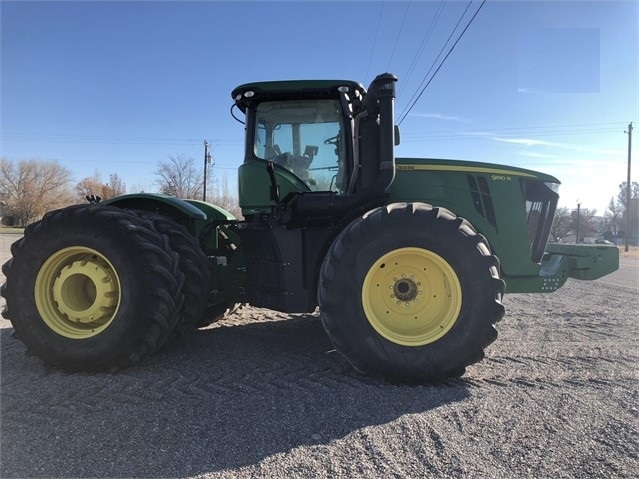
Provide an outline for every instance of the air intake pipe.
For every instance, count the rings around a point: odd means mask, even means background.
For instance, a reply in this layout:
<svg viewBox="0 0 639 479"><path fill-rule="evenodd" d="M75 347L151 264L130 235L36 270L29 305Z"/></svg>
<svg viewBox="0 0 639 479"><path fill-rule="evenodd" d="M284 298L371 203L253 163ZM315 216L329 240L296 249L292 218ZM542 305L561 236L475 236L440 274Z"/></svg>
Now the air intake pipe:
<svg viewBox="0 0 639 479"><path fill-rule="evenodd" d="M375 182L356 194L356 198L363 196L371 199L386 191L393 182L395 175L395 158L394 154L395 138L394 111L394 102L396 94L395 84L398 80L394 74L385 73L377 76L370 85L366 99L366 109L368 117L379 123L378 152L379 173ZM360 164L364 161L370 161L370 159L360 159ZM370 200L365 200L364 203Z"/></svg>

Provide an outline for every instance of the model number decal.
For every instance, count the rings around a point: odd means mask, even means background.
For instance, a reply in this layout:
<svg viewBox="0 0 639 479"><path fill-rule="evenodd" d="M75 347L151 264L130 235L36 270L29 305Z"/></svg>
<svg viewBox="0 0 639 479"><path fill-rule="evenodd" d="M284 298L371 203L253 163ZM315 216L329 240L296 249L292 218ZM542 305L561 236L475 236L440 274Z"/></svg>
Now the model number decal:
<svg viewBox="0 0 639 479"><path fill-rule="evenodd" d="M512 181L513 178L521 177L536 178L534 174L523 171L521 172L514 172L503 169L480 166L462 165L436 164L401 164L396 164L396 171L419 171L442 172L456 172L473 173L491 175L487 176L494 181Z"/></svg>

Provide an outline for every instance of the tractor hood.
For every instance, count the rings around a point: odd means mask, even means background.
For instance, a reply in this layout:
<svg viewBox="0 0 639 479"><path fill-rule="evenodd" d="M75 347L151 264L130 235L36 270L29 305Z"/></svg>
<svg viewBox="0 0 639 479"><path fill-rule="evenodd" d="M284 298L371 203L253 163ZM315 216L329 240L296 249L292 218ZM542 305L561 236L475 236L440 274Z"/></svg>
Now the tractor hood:
<svg viewBox="0 0 639 479"><path fill-rule="evenodd" d="M454 172L480 173L492 175L497 179L501 176L506 176L535 179L549 183L561 184L559 180L551 175L527 169L504 165L471 161L443 159L403 158L396 158L396 171L437 171L441 172L445 171Z"/></svg>

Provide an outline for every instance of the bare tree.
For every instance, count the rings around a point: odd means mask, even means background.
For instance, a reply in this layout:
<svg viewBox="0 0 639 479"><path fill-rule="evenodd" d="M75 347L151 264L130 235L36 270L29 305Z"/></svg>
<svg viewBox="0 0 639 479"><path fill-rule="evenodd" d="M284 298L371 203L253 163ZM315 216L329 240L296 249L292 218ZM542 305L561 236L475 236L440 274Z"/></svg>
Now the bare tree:
<svg viewBox="0 0 639 479"><path fill-rule="evenodd" d="M625 181L618 186L620 190L617 197L617 202L621 205L624 212L625 212L627 205L626 206L627 200L627 182ZM631 198L639 197L639 183L633 181L631 184Z"/></svg>
<svg viewBox="0 0 639 479"><path fill-rule="evenodd" d="M573 221L570 210L566 207L559 207L556 211L553 223L551 228L550 239L552 241L560 241L570 233Z"/></svg>
<svg viewBox="0 0 639 479"><path fill-rule="evenodd" d="M126 194L126 184L122 180L117 174L114 173L109 175L109 181L107 184L109 194L110 195L106 197L111 197L118 196Z"/></svg>
<svg viewBox="0 0 639 479"><path fill-rule="evenodd" d="M615 201L614 196L610 201L605 213L604 216L607 221L607 231L612 232L610 233L616 232L615 233L621 229L622 220L624 208L622 204Z"/></svg>
<svg viewBox="0 0 639 479"><path fill-rule="evenodd" d="M69 187L72 172L55 161L29 160L23 160L16 163L3 157L0 161L0 197L11 214L19 219L22 224L26 225L39 218L47 211L69 205L74 202Z"/></svg>
<svg viewBox="0 0 639 479"><path fill-rule="evenodd" d="M633 202L631 201L639 197L639 183L635 181L631 182L630 189L630 196L631 202L628 206L628 182L624 181L619 186L620 190L617 197L617 203L621 206L622 212L622 216L618 230L620 237L624 239L626 246L626 252L628 247L629 241L635 241L632 238L637 236L637 221L633 218L636 214L631 214Z"/></svg>
<svg viewBox="0 0 639 479"><path fill-rule="evenodd" d="M213 190L209 200L212 203L224 209L235 216L238 219L242 217L241 209L239 205L239 200L237 195L234 191L232 192L228 183L228 176L224 175L219 182L216 182L216 186Z"/></svg>
<svg viewBox="0 0 639 479"><path fill-rule="evenodd" d="M555 216L551 230L550 236L551 241L560 241L567 236L577 233L577 210L564 207L559 207L556 211ZM595 219L596 209L580 209L579 214L579 237L596 235L598 231Z"/></svg>
<svg viewBox="0 0 639 479"><path fill-rule="evenodd" d="M595 218L597 211L596 209L581 208L580 210L575 209L571 211L572 222L571 225L571 230L575 235L579 229L579 237L576 242L580 242L585 237L598 235L598 227ZM580 217L576 217L578 213Z"/></svg>
<svg viewBox="0 0 639 479"><path fill-rule="evenodd" d="M159 161L155 175L159 178L155 181L159 188L160 193L181 198L194 199L201 199L203 191L203 171L195 166L195 159L181 155L170 155L167 161Z"/></svg>
<svg viewBox="0 0 639 479"><path fill-rule="evenodd" d="M93 176L84 178L75 186L75 190L77 193L80 201L84 201L86 196L95 195L101 197L102 199L106 199L121 195L126 193L126 187L117 174L111 174L109 177L109 182L105 183L102 182L101 175L97 170Z"/></svg>
<svg viewBox="0 0 639 479"><path fill-rule="evenodd" d="M104 193L105 186L102 182L100 173L96 171L93 176L84 178L77 183L75 187L75 190L78 196L78 200L81 202L85 202L85 197L89 195L95 195L103 197Z"/></svg>
<svg viewBox="0 0 639 479"><path fill-rule="evenodd" d="M147 185L141 182L137 182L127 187L127 191L130 193L145 193L149 191L150 189Z"/></svg>

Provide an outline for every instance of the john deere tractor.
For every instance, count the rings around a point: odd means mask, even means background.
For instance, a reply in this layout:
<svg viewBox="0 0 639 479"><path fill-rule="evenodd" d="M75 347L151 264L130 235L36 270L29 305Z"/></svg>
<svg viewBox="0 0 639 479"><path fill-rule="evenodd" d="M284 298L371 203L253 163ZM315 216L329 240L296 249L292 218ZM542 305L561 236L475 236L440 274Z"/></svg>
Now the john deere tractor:
<svg viewBox="0 0 639 479"><path fill-rule="evenodd" d="M328 80L261 82L241 85L232 92L235 117L245 124L245 159L238 172L241 220L211 203L152 194L125 195L97 203L72 206L46 214L42 220L27 227L23 238L11 245L13 258L2 267L7 280L1 290L8 306L4 313L29 351L50 365L72 370L96 371L115 370L135 363L192 329L220 319L238 302L294 314L320 310L321 320L335 348L359 371L395 382L434 382L463 374L467 366L483 359L484 349L498 337L494 326L504 315L504 292L554 292L570 278L592 280L618 269L618 249L612 246L547 244L558 198L559 180L539 172L494 164L434 159L394 158L400 134L394 123L395 75L382 73L366 89L356 81Z"/></svg>

